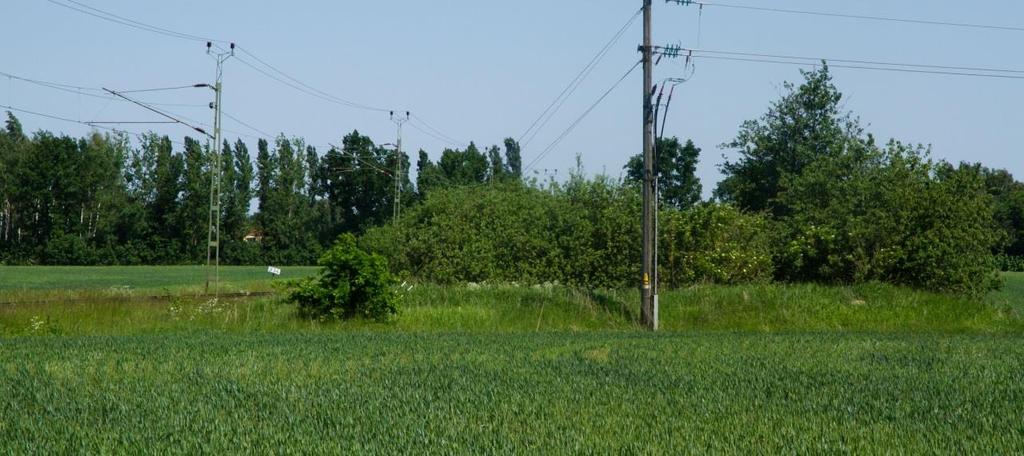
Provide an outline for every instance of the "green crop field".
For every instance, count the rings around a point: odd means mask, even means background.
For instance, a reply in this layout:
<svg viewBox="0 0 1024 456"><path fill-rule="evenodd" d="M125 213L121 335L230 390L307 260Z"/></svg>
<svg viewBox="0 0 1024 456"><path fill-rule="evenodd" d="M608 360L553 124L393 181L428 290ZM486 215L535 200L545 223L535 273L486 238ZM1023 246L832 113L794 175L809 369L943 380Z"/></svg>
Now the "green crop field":
<svg viewBox="0 0 1024 456"><path fill-rule="evenodd" d="M11 286L10 268L0 268L2 287L19 296L56 292L62 280L76 274L80 300L0 304L0 453L402 453L923 453L1017 453L1024 443L1024 274L1010 274L1005 289L980 299L959 298L877 285L846 287L796 285L700 286L662 294L663 333L650 334L635 326L635 291L580 292L559 287L461 286L418 285L404 292L402 313L391 323L321 323L296 319L291 308L273 297L215 300L182 292L160 300L132 301L109 289L130 280L142 290L189 290L197 269L174 276L175 268L37 268L18 272L36 284L36 291ZM258 268L229 270L234 282L255 289L274 289Z"/></svg>
<svg viewBox="0 0 1024 456"><path fill-rule="evenodd" d="M758 453L1017 453L1024 444L1024 345L1018 336L901 336L809 334L711 334L573 333L457 335L355 333L238 336L190 332L171 336L28 338L3 341L0 363L0 452L43 454L80 453L378 453L702 453L711 452Z"/></svg>

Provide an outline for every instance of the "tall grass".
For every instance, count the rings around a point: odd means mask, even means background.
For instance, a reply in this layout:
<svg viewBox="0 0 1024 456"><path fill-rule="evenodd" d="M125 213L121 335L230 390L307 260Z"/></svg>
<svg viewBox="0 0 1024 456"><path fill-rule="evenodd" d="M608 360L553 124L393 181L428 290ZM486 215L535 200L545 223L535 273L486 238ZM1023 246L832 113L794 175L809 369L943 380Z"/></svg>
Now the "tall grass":
<svg viewBox="0 0 1024 456"><path fill-rule="evenodd" d="M363 321L327 322L303 320L295 315L294 308L275 297L212 300L183 294L169 299L137 301L99 297L95 300L0 305L0 335L101 335L162 333L200 329L239 333L297 331L452 332L475 333L516 332L587 331L599 330L630 331L639 329L636 323L638 297L635 291L580 291L562 287L524 287L497 285L471 286L417 285L403 292L399 316L387 324ZM1024 333L1024 317L1018 292L1010 289L980 301L877 284L848 287L766 284L738 286L698 286L661 294L661 328L666 331L849 332L905 333L910 332L980 333Z"/></svg>

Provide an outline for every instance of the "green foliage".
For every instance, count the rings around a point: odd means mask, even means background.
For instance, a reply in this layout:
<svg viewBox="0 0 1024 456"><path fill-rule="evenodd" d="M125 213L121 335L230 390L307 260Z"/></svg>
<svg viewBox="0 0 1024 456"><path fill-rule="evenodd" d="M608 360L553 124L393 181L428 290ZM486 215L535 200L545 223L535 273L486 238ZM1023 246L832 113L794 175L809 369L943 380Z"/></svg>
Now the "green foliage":
<svg viewBox="0 0 1024 456"><path fill-rule="evenodd" d="M430 193L424 202L404 213L399 223L370 230L360 241L365 249L386 255L394 268L426 280L444 283L489 281L531 283L555 282L596 287L625 287L635 275L635 253L638 247L638 217L632 217L638 208L635 192L606 180L588 182L574 180L566 185L542 189L513 182L471 187L458 187Z"/></svg>
<svg viewBox="0 0 1024 456"><path fill-rule="evenodd" d="M720 453L741 454L893 453L1014 454L1021 448L1020 368L1024 347L1017 336L768 334L684 334L586 333L516 334L398 334L336 333L239 335L213 332L197 332L151 337L39 337L8 340L0 354L0 414L0 452L15 454L235 453L242 449L256 453L396 454L415 450L427 454L636 454Z"/></svg>
<svg viewBox="0 0 1024 456"><path fill-rule="evenodd" d="M685 145L681 145L677 137L659 139L656 149L655 172L659 175L658 184L658 189L662 204L675 209L687 209L698 203L701 198L702 187L699 179L696 175L696 168L701 150L695 146L691 139L686 141ZM643 154L631 157L625 167L628 182L635 185L641 185L643 178Z"/></svg>
<svg viewBox="0 0 1024 456"><path fill-rule="evenodd" d="M968 167L958 169L928 160L926 151L894 142L883 151L868 149L844 153L838 157L818 160L790 182L780 201L792 210L792 215L782 221L788 240L779 254L778 261L780 276L788 280L857 283L876 280L937 291L982 295L996 284L995 267L992 251L1000 239L993 225L991 198L985 191L984 180L975 169Z"/></svg>
<svg viewBox="0 0 1024 456"><path fill-rule="evenodd" d="M401 318L384 324L364 319L320 321L297 318L292 306L281 306L278 298L255 295L280 290L287 281L316 275L316 268L285 268L281 277L270 276L260 267L223 267L220 300L214 303L202 294L205 271L199 267L162 266L152 267L0 267L0 300L5 308L0 314L0 335L33 335L31 320L45 319L48 334L105 336L150 334L205 329L234 332L345 330L399 332L471 332L621 330L637 329L636 289L590 290L554 285L471 284L456 286L425 284L403 286ZM727 286L700 284L676 290L661 289L661 324L666 331L826 331L890 333L921 331L952 333L1024 333L1024 273L1005 274L1007 286L980 299L927 292L876 283L843 287L808 284L759 283ZM193 319L168 305L182 304L187 315L203 310L196 307L215 307Z"/></svg>
<svg viewBox="0 0 1024 456"><path fill-rule="evenodd" d="M993 198L994 214L997 225L1004 233L1004 241L997 252L1007 256L1015 257L1024 256L1024 183L1017 182L1008 171L988 169L979 164L969 165L984 177L987 190Z"/></svg>
<svg viewBox="0 0 1024 456"><path fill-rule="evenodd" d="M1004 272L1024 272L1024 256L1010 256L1004 254L996 257L1000 270Z"/></svg>
<svg viewBox="0 0 1024 456"><path fill-rule="evenodd" d="M620 288L636 286L638 274L640 201L636 189L601 176L591 181L575 174L567 183L540 188L516 183L451 189L432 193L423 203L409 210L398 224L372 229L360 239L362 247L388 257L393 267L422 279L438 283L486 282L541 284L550 282L591 288ZM732 284L770 279L772 268L768 222L763 216L744 214L730 206L706 205L686 211L667 210L662 212L660 254L661 282L672 287L701 282Z"/></svg>
<svg viewBox="0 0 1024 456"><path fill-rule="evenodd" d="M1005 239L1014 237L1013 182L1011 177L987 173L977 165L957 168L928 159L926 150L892 142L885 149L877 147L872 136L866 136L854 117L839 112L842 96L832 82L826 65L820 70L804 73L805 81L799 88L787 83L787 92L761 119L745 123L736 139L726 146L740 151L740 159L722 166L726 178L715 192L721 199L736 203L741 209L769 212L780 227L775 262L779 279L798 282L857 283L880 281L936 291L979 295L998 285L993 253L999 251ZM996 206L990 193L1003 203Z"/></svg>
<svg viewBox="0 0 1024 456"><path fill-rule="evenodd" d="M302 280L294 283L288 294L288 300L298 305L300 316L317 319L348 319L356 317L383 321L397 314L398 296L394 288L398 281L388 272L386 259L378 255L366 253L357 247L355 237L347 233L340 236L336 244L319 259L321 270L317 277Z"/></svg>
<svg viewBox="0 0 1024 456"><path fill-rule="evenodd" d="M480 151L474 143L470 143L465 150L453 149L445 149L436 163L432 162L425 151L420 150L417 165L417 186L418 196L422 199L432 191L448 187L474 185L506 181L518 181L522 175L521 149L519 143L510 137L504 141L505 150L504 159L498 146L493 146L484 153Z"/></svg>
<svg viewBox="0 0 1024 456"><path fill-rule="evenodd" d="M801 174L805 168L821 158L834 157L846 150L860 148L872 139L861 139L862 130L857 120L850 115L839 113L842 95L834 85L827 65L823 64L819 70L802 72L805 80L799 87L787 82L784 86L786 92L780 100L776 101L762 118L743 123L735 139L723 146L737 151L740 157L735 161L728 161L721 166L724 176L715 193L718 198L749 211L767 211L776 216L786 215L790 209L776 198L784 190L786 181Z"/></svg>
<svg viewBox="0 0 1024 456"><path fill-rule="evenodd" d="M774 238L771 234L772 224L765 215L744 213L730 205L704 204L685 211L662 211L659 222L660 232L659 248L660 282L671 287L678 287L695 283L733 284L771 281L773 271L772 259Z"/></svg>

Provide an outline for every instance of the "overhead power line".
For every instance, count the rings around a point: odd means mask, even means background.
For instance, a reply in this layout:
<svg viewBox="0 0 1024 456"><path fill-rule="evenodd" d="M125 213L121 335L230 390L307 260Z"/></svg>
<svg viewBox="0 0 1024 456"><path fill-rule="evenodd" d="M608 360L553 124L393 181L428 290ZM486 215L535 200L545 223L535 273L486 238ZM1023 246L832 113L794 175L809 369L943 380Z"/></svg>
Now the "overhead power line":
<svg viewBox="0 0 1024 456"><path fill-rule="evenodd" d="M347 151L342 147L339 147L333 144L329 144L333 149L342 154L350 157L367 167L388 177L392 177L391 172L381 167L374 163L359 156L358 154ZM356 170L349 169L345 172L351 172Z"/></svg>
<svg viewBox="0 0 1024 456"><path fill-rule="evenodd" d="M755 58L708 55L694 55L693 58L743 62L782 64L809 67L820 66L823 61L831 68L836 68L893 72L970 77L1005 79L1019 80L1024 79L1024 75L1000 74L994 74L967 72L949 71L927 70L908 68L859 65L833 64L827 59L819 60L815 63L812 58L803 58L804 61L788 60L776 60L765 58Z"/></svg>
<svg viewBox="0 0 1024 456"><path fill-rule="evenodd" d="M149 92L168 91L186 89L204 87L208 86L205 84L194 84L190 85L167 87L153 88L130 90L122 90L118 93L136 93Z"/></svg>
<svg viewBox="0 0 1024 456"><path fill-rule="evenodd" d="M227 41L180 32L159 27L137 21L95 8L74 0L47 0L51 3L72 10L100 19L137 29L175 38L194 41L204 41L226 43Z"/></svg>
<svg viewBox="0 0 1024 456"><path fill-rule="evenodd" d="M993 73L1024 74L1024 70L1016 69L964 66L953 66L930 64L922 64L865 60L839 59L820 57L804 57L800 56L745 52L697 49L678 48L683 52L692 52L696 54L706 54L749 57L772 58L776 59L825 61L842 63L868 65L898 67L937 70L949 70Z"/></svg>
<svg viewBox="0 0 1024 456"><path fill-rule="evenodd" d="M415 114L411 114L411 119L415 122L420 124L424 127L422 128L418 127L412 122L409 124L418 130L441 141L460 147L464 147L468 144L464 142L447 135L440 130L434 127L426 121ZM425 131L424 128L430 131Z"/></svg>
<svg viewBox="0 0 1024 456"><path fill-rule="evenodd" d="M328 99L337 103L358 109L380 112L387 112L391 110L383 108L371 106L359 103L336 96L307 84L293 77L255 55L250 51L241 46L237 46L238 50L250 57L275 73L316 94L321 97Z"/></svg>
<svg viewBox="0 0 1024 456"><path fill-rule="evenodd" d="M253 131L265 136L265 139L269 140L274 138L275 135L270 134L249 124L226 112L222 110L221 113L225 116L239 124ZM226 129L224 130L233 133L240 134Z"/></svg>
<svg viewBox="0 0 1024 456"><path fill-rule="evenodd" d="M448 144L457 147L464 147L464 144L463 144L449 140L434 133L425 128L418 125L414 121L410 121L409 125L418 131L442 143Z"/></svg>
<svg viewBox="0 0 1024 456"><path fill-rule="evenodd" d="M212 139L214 137L201 128L190 124L170 114L166 113L146 104L128 97L116 91L104 88L108 92L113 95L119 97L170 120L192 129Z"/></svg>
<svg viewBox="0 0 1024 456"><path fill-rule="evenodd" d="M629 29L644 10L638 9L629 19L570 82L563 90L544 110L520 136L517 142L523 143L524 139L529 135L523 147L531 142L536 136L550 121L561 108L569 97L573 94L613 47Z"/></svg>
<svg viewBox="0 0 1024 456"><path fill-rule="evenodd" d="M548 154L556 147L599 105L643 62L638 61L619 79L606 91L585 111L571 124L546 148L539 155L529 162L524 170L524 174L530 171Z"/></svg>
<svg viewBox="0 0 1024 456"><path fill-rule="evenodd" d="M48 0L50 3L115 23L137 29L185 40L218 43L227 43L228 41L171 30L128 18L84 4L75 0ZM238 46L239 50L260 64L266 67L269 71L259 68L256 64L240 59L245 65L269 77L307 94L321 99L352 108L384 112L390 110L358 103L335 96L311 86L285 73L248 50ZM278 73L280 77L271 73Z"/></svg>
<svg viewBox="0 0 1024 456"><path fill-rule="evenodd" d="M87 122L82 121L56 115L5 105L0 105L0 108L11 111L65 122L78 124L117 133L125 134L134 136L140 140L144 138L144 134L127 130L91 124ZM180 142L171 140L172 143L183 146L184 144Z"/></svg>
<svg viewBox="0 0 1024 456"><path fill-rule="evenodd" d="M698 5L704 7L717 7L766 12L788 14L863 20L924 25L977 29L998 30L1003 31L1024 32L1024 27L945 21L930 20L910 18L901 18L870 15L862 15L827 12L756 6L715 2L704 2L689 0L666 0L666 3L673 3L683 5Z"/></svg>
<svg viewBox="0 0 1024 456"><path fill-rule="evenodd" d="M72 94L105 100L112 100L125 101L116 97L110 96L99 87L91 87L60 83L29 78L4 72L0 72L0 76L6 77L42 87L48 88ZM181 107L207 107L207 105L201 104L173 103L165 103L144 101L147 105L156 106ZM92 93L90 92L99 92L103 94Z"/></svg>
<svg viewBox="0 0 1024 456"><path fill-rule="evenodd" d="M324 101L350 108L383 113L394 110L381 107L360 103L336 96L306 83L292 76L258 56L254 52L237 45L237 49L253 61L236 56L236 59L246 66L270 78L291 88ZM48 0L50 3L110 22L140 30L184 40L217 43L228 43L228 41L195 34L186 33L156 26L115 14L86 4L76 0ZM434 131L448 142L461 143L450 136L433 127L421 118L420 122L429 129ZM146 103L150 105L157 105L154 103Z"/></svg>

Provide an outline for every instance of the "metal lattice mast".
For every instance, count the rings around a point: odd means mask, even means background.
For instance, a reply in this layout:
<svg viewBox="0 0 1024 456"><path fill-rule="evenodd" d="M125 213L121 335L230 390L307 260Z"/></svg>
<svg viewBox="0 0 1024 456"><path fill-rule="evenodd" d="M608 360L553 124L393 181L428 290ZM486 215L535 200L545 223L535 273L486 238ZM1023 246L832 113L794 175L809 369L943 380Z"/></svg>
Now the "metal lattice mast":
<svg viewBox="0 0 1024 456"><path fill-rule="evenodd" d="M212 43L207 42L207 53L217 61L215 84L211 87L215 93L215 101L210 105L214 110L214 137L213 158L211 162L211 177L208 240L206 291L208 294L213 281L215 297L219 297L219 265L220 243L221 203L222 145L221 125L222 111L223 66L224 62L234 55L235 44L231 42L229 51L217 53L211 53Z"/></svg>
<svg viewBox="0 0 1024 456"><path fill-rule="evenodd" d="M401 193L403 189L403 176L402 151L402 128L404 123L409 121L411 114L407 110L404 117L400 116L396 117L394 111L390 111L390 119L397 125L397 139L395 153L395 191L393 213L393 217L396 224L401 214Z"/></svg>

